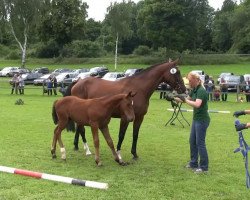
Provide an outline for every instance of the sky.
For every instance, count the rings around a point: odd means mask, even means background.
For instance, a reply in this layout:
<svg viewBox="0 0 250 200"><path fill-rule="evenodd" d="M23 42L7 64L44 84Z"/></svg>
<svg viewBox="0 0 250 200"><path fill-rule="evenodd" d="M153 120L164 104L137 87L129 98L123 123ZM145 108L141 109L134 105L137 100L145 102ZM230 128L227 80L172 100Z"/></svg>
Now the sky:
<svg viewBox="0 0 250 200"><path fill-rule="evenodd" d="M109 6L111 2L122 2L122 0L83 0L83 2L87 2L88 6L89 4L88 14L88 18L92 18L96 21L102 21L105 17L107 7ZM209 1L209 5L215 9L215 10L219 8L220 9L224 1L225 0L207 0ZM132 0L136 3L140 0Z"/></svg>

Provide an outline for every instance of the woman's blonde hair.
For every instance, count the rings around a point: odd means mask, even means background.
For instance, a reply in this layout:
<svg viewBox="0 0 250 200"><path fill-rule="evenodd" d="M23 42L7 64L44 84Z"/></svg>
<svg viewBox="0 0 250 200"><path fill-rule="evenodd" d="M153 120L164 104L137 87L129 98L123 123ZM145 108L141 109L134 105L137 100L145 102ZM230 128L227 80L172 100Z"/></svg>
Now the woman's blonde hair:
<svg viewBox="0 0 250 200"><path fill-rule="evenodd" d="M199 81L199 85L200 85L204 88L205 88L204 85L203 80L201 79L199 74L194 72L189 72L187 76L188 80L189 78L193 79L197 79Z"/></svg>

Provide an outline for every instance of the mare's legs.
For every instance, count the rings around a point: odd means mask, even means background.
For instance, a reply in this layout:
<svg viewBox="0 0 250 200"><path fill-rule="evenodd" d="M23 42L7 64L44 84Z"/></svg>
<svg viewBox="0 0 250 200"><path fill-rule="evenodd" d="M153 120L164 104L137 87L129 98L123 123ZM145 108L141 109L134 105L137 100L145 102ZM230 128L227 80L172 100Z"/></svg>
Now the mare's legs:
<svg viewBox="0 0 250 200"><path fill-rule="evenodd" d="M124 138L128 125L130 123L121 119L120 124L119 136L118 140L117 149L117 154L120 160L122 160L121 153L121 146L124 139Z"/></svg>
<svg viewBox="0 0 250 200"><path fill-rule="evenodd" d="M78 145L79 141L79 135L81 135L84 147L85 152L86 150L86 155L91 155L91 152L87 143L85 134L85 130L84 126L80 125L77 125L76 134L75 132L74 147L75 145L74 149L77 150L79 149Z"/></svg>
<svg viewBox="0 0 250 200"><path fill-rule="evenodd" d="M132 145L131 152L133 155L134 156L133 159L137 159L138 157L136 150L138 137L140 127L143 120L144 116L140 116L142 117L137 118L139 117L135 118L133 126L133 140Z"/></svg>
<svg viewBox="0 0 250 200"><path fill-rule="evenodd" d="M101 166L102 165L100 161L99 148L99 140L98 129L98 125L92 124L91 127L93 139L94 144L95 148L95 161L98 166Z"/></svg>
<svg viewBox="0 0 250 200"><path fill-rule="evenodd" d="M100 129L103 134L104 137L107 143L111 150L115 160L117 162L121 165L125 165L125 163L121 160L119 158L115 150L114 146L113 141L110 135L108 126L105 127L101 129Z"/></svg>
<svg viewBox="0 0 250 200"><path fill-rule="evenodd" d="M79 126L78 125L75 133L74 144L74 150L78 151L77 150L79 149L78 145L79 141L79 132L80 134L79 130Z"/></svg>

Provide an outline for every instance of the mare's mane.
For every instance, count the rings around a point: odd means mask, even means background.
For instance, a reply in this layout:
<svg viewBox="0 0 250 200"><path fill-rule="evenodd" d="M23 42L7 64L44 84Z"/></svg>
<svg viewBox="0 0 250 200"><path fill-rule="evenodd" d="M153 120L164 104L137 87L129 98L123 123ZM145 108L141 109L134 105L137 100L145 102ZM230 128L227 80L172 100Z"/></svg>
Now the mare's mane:
<svg viewBox="0 0 250 200"><path fill-rule="evenodd" d="M142 74L147 73L147 72L152 70L154 68L160 65L167 63L169 63L169 66L171 66L176 62L172 62L164 61L166 62L159 63L146 68L141 71L137 73L132 76L126 77L127 78L131 78L139 76Z"/></svg>

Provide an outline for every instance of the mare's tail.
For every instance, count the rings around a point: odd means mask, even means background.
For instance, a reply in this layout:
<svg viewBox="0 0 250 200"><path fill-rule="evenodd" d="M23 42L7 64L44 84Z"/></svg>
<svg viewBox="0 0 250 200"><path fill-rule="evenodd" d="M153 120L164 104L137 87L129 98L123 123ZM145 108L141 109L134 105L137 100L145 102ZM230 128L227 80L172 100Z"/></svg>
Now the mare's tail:
<svg viewBox="0 0 250 200"><path fill-rule="evenodd" d="M55 126L58 122L58 117L56 112L55 105L57 101L57 100L53 103L52 112L52 118L54 122Z"/></svg>
<svg viewBox="0 0 250 200"><path fill-rule="evenodd" d="M71 119L69 119L66 129L69 133L69 131L75 132L76 128L75 130L75 124L73 120Z"/></svg>
<svg viewBox="0 0 250 200"><path fill-rule="evenodd" d="M64 98L66 96L71 96L71 90L73 86L77 83L77 81L72 83L67 87L67 88L64 94L63 93Z"/></svg>

